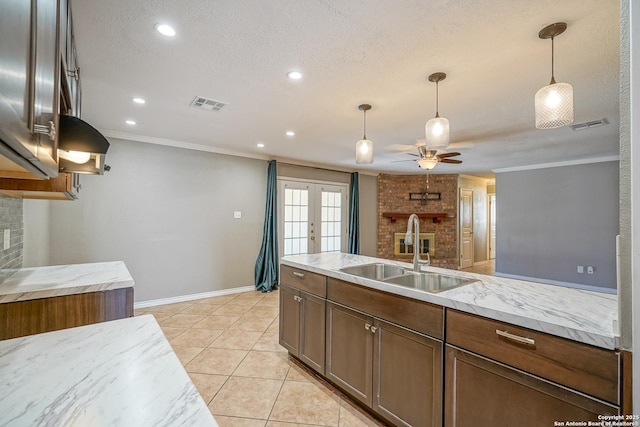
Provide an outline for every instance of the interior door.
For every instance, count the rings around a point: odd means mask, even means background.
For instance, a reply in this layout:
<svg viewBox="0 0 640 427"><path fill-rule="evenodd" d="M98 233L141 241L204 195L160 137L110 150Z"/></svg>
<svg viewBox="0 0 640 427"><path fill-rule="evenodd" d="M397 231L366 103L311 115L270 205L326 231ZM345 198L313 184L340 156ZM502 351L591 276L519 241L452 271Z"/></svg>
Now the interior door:
<svg viewBox="0 0 640 427"><path fill-rule="evenodd" d="M324 252L341 252L346 248L347 236L347 185L289 180L279 180L278 204L279 208L279 255L283 256Z"/></svg>
<svg viewBox="0 0 640 427"><path fill-rule="evenodd" d="M489 259L494 259L496 256L496 195L492 194L488 196L489 200Z"/></svg>
<svg viewBox="0 0 640 427"><path fill-rule="evenodd" d="M460 267L463 268L473 267L473 190L461 188L460 191L460 204L459 208L460 216Z"/></svg>

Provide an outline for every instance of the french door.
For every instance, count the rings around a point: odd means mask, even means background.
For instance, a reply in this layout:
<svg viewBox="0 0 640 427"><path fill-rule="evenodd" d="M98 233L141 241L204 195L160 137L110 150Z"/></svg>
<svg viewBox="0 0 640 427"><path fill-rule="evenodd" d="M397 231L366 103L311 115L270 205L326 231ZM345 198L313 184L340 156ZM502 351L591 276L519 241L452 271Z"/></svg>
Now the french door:
<svg viewBox="0 0 640 427"><path fill-rule="evenodd" d="M324 252L340 252L346 250L347 232L348 189L347 185L328 183L278 179L278 217L279 255L283 256Z"/></svg>

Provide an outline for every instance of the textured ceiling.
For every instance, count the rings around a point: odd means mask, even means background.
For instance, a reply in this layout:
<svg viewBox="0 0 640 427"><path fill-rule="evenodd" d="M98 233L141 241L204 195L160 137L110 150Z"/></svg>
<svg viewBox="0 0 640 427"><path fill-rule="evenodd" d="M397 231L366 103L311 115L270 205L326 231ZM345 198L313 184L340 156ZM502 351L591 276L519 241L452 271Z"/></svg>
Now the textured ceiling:
<svg viewBox="0 0 640 427"><path fill-rule="evenodd" d="M447 72L447 79L440 83L440 114L450 120L452 145L465 163L458 165L439 164L433 172L489 176L492 169L618 155L619 115L619 2L615 0L365 0L135 0L71 0L83 83L83 118L108 135L261 158L270 158L365 172L416 173L419 169L405 152L415 153L416 140L424 139L424 123L435 114L435 85L425 78L435 71ZM538 38L539 29L558 20L568 22L568 30L556 39L556 79L574 85L575 123L607 118L607 126L576 132L567 127L551 130L535 130L533 94L550 80L551 43ZM362 137L362 112L356 107L363 102L374 106L367 114L367 137L375 142L375 159L373 165L355 165L355 142ZM195 96L209 97L228 103L219 113L198 110L189 106ZM153 31L157 22L169 22L177 29L177 37L168 39ZM286 73L296 68L305 74L299 82L287 79ZM143 96L148 102L142 106L130 102L133 96ZM125 124L126 118L138 121L136 127ZM287 129L296 131L294 138L284 135Z"/></svg>

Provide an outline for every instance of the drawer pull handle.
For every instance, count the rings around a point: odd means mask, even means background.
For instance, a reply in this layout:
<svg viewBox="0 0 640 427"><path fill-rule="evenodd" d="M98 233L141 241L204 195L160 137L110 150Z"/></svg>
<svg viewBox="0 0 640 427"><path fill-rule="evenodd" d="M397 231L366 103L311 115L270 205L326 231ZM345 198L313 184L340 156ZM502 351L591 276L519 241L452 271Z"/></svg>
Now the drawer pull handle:
<svg viewBox="0 0 640 427"><path fill-rule="evenodd" d="M305 274L304 273L300 273L300 272L295 271L291 273L294 273L292 274L300 278L304 278Z"/></svg>
<svg viewBox="0 0 640 427"><path fill-rule="evenodd" d="M369 324L365 323L364 328L369 331L370 329L371 331L372 326Z"/></svg>
<svg viewBox="0 0 640 427"><path fill-rule="evenodd" d="M522 337L517 335L512 334L506 331L496 329L496 334L503 337L516 342L532 346L535 346L535 340L531 338Z"/></svg>
<svg viewBox="0 0 640 427"><path fill-rule="evenodd" d="M300 302L302 301L302 298L298 296L295 296L293 297L295 301Z"/></svg>

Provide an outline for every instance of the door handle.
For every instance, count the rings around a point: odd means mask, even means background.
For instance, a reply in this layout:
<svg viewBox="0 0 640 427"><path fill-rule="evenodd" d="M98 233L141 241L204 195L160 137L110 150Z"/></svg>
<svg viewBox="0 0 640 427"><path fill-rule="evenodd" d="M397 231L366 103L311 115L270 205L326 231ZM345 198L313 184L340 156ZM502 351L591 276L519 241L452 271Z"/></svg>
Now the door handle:
<svg viewBox="0 0 640 427"><path fill-rule="evenodd" d="M293 297L295 301L300 302L302 301L302 298L298 296L295 296Z"/></svg>
<svg viewBox="0 0 640 427"><path fill-rule="evenodd" d="M375 334L378 329L378 327L372 326L371 325L371 329L370 327L371 332Z"/></svg>
<svg viewBox="0 0 640 427"><path fill-rule="evenodd" d="M535 346L535 340L531 338L522 337L517 335L512 334L506 331L496 329L496 334L507 339L523 344L529 345L531 346Z"/></svg>
<svg viewBox="0 0 640 427"><path fill-rule="evenodd" d="M55 141L56 137L56 130L55 125L53 121L49 121L47 125L34 124L34 126L33 133L48 135L51 141Z"/></svg>
<svg viewBox="0 0 640 427"><path fill-rule="evenodd" d="M372 326L370 324L366 323L365 322L364 328L367 330L371 330Z"/></svg>

